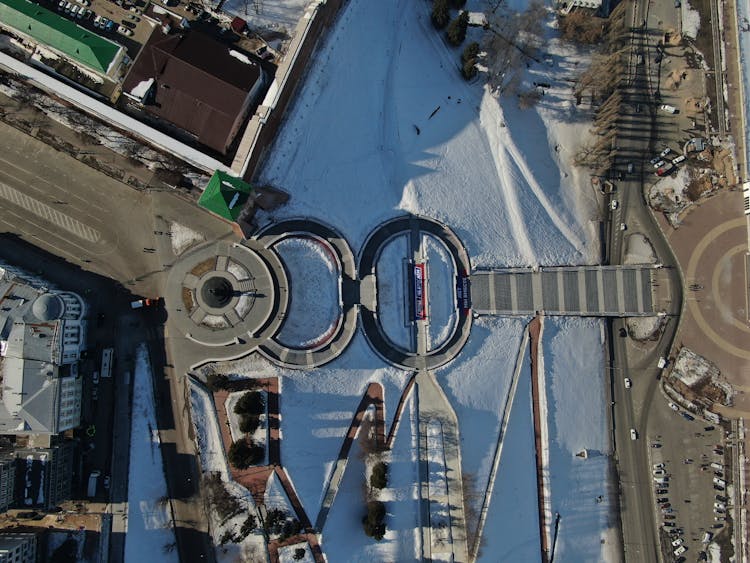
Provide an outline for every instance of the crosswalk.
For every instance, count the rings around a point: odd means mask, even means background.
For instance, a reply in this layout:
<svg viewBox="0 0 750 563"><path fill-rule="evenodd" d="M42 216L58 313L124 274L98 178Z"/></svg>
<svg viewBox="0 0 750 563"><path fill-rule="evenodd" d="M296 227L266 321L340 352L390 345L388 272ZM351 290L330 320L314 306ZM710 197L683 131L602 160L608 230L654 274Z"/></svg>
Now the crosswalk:
<svg viewBox="0 0 750 563"><path fill-rule="evenodd" d="M51 206L25 194L18 190L0 181L0 197L21 208L34 214L53 225L61 228L79 238L91 243L97 243L102 237L101 232L56 209Z"/></svg>

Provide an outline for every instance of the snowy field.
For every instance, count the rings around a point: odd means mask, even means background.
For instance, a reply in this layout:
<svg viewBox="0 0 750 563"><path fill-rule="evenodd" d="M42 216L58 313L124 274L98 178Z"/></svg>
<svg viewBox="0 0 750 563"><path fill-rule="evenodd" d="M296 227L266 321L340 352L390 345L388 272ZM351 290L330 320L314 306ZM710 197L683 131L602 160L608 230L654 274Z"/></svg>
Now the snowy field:
<svg viewBox="0 0 750 563"><path fill-rule="evenodd" d="M738 0L736 4L739 29L738 33L739 37L739 51L742 80L742 89L743 117L746 121L750 113L750 0ZM745 161L750 163L750 127L744 127L744 133Z"/></svg>
<svg viewBox="0 0 750 563"><path fill-rule="evenodd" d="M617 535L612 508L617 492L606 483L612 454L607 428L602 321L586 319L561 319L547 318L542 341L547 387L550 475L552 511L561 515L556 557L563 561L616 561ZM585 449L588 454L588 458L576 457Z"/></svg>
<svg viewBox="0 0 750 563"><path fill-rule="evenodd" d="M281 454L284 466L308 515L314 519L321 505L323 492L333 464L337 457L347 430L369 383L376 382L383 386L386 426L390 428L399 399L408 379L407 373L384 364L369 347L363 335L358 333L344 353L330 365L305 372L280 368L255 355L237 361L222 363L216 367L224 373L252 377L282 376L281 405Z"/></svg>
<svg viewBox="0 0 750 563"><path fill-rule="evenodd" d="M160 500L168 497L154 407L155 403L152 384L152 374L146 345L142 344L137 348L136 363L133 379L133 395L129 473L128 484L128 502L127 533L125 543L125 561L149 561L158 553L159 560L165 562L180 561L176 550L167 548L176 542L169 505Z"/></svg>
<svg viewBox="0 0 750 563"><path fill-rule="evenodd" d="M428 267L428 316L429 320L428 341L428 350L439 348L449 337L457 321L457 311L454 296L456 271L450 256L444 245L433 236L425 235L423 241Z"/></svg>
<svg viewBox="0 0 750 563"><path fill-rule="evenodd" d="M327 519L323 535L323 548L330 562L344 561L351 563L369 563L373 561L396 561L403 563L419 561L419 543L422 539L417 533L418 504L417 473L416 415L413 394L404 409L400 425L391 451L384 460L388 463L388 486L380 492L379 499L386 504L386 535L381 541L375 542L366 537L361 531L361 519L365 512L362 486L366 479L363 453L357 440L352 448L348 464L338 494Z"/></svg>
<svg viewBox="0 0 750 563"><path fill-rule="evenodd" d="M350 0L320 48L259 178L292 194L289 204L273 212L273 220L302 216L320 217L344 234L355 252L378 223L408 211L441 220L459 235L476 266L514 266L594 263L599 247L596 237L595 200L585 172L572 167L572 157L591 127L587 110L574 106L569 83L580 71L581 55L550 38L544 63L532 63L522 80L550 83L545 95L533 109L521 110L515 97L497 98L479 83L466 84L456 71L459 52L447 49L429 21L429 5L421 2ZM359 333L344 354L330 365L305 373L281 370L256 357L225 365L223 371L258 377L276 374L284 376L282 408L282 458L308 515L316 515L328 475L354 411L370 380L384 384L387 425L408 375L383 365ZM550 410L552 506L563 514L560 561L606 560L599 542L609 527L605 456L590 457L582 467L569 449L578 445L606 454L606 419L589 414L590 429L559 416L580 408L580 396L554 387L574 365L577 376L601 377L602 363L598 324L574 323L559 325L549 320L550 349L545 352ZM500 425L527 319L478 319L462 354L436 374L458 417L463 469L480 492L487 488ZM481 561L538 559L539 539L528 370L519 383L485 529L486 550ZM398 549L366 540L352 516L361 500L356 491L337 496L324 532L323 547L331 560L410 560L417 557L416 511L410 502L388 504L388 520L399 530ZM383 322L394 341L409 339L403 329L403 283L399 252L393 248L377 268L390 270L391 288L378 287ZM358 486L362 469L352 455L341 484L346 491ZM602 490L593 496L576 477L576 469L597 482ZM432 279L431 307L440 307L440 279ZM398 436L407 444L414 439L414 429L402 424ZM567 345L573 351L592 345L598 354L562 353ZM481 498L468 498L474 509L481 507ZM529 2L514 0L513 6L523 9ZM332 533L337 520L346 532ZM431 256L432 267L442 262L441 256ZM607 500L590 506L601 493ZM596 396L596 384L584 389Z"/></svg>
<svg viewBox="0 0 750 563"><path fill-rule="evenodd" d="M377 289L378 301L378 314L384 332L393 343L406 350L413 350L415 346L413 340L411 324L407 324L406 314L407 306L407 280L405 274L405 261L408 257L409 251L408 239L406 235L399 235L391 240L383 247L376 264Z"/></svg>
<svg viewBox="0 0 750 563"><path fill-rule="evenodd" d="M456 230L477 265L518 265L589 262L598 247L588 241L594 227L589 221L591 190L578 187L573 182L582 180L568 162L589 126L578 122L567 81L534 110L519 110L514 99L501 107L497 99L478 85L465 84L454 70L458 53L449 51L438 39L424 3L403 1L377 2L353 0L346 5L334 30L321 50L262 172L262 179L292 192L289 205L273 213L277 216L320 216L341 231L356 249L377 224L403 210L432 216ZM529 79L560 83L545 64L531 70ZM430 114L439 106L440 110L430 120Z"/></svg>
<svg viewBox="0 0 750 563"><path fill-rule="evenodd" d="M277 339L285 345L296 348L314 347L326 338L335 327L341 312L339 290L339 269L330 249L315 239L298 237L289 237L274 245L274 250L279 254L287 273L290 290L290 302L287 315Z"/></svg>

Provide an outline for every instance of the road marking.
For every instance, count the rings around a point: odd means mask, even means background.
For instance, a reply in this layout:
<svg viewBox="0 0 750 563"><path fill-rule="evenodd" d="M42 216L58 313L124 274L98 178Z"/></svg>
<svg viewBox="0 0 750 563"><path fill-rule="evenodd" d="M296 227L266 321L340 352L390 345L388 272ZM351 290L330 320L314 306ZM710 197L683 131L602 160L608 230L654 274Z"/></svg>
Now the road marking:
<svg viewBox="0 0 750 563"><path fill-rule="evenodd" d="M98 230L94 229L71 217L11 187L4 183L0 182L0 196L14 204L65 230L78 237L92 243L98 242L101 238L101 234Z"/></svg>
<svg viewBox="0 0 750 563"><path fill-rule="evenodd" d="M731 318L732 326L750 334L750 327L744 322L738 320L732 312L731 307L726 306L723 301L719 289L719 278L721 274L721 265L725 260L729 261L730 257L735 254L747 252L747 244L743 243L735 246L727 251L717 262L717 266L714 270L711 283L712 294L718 309L722 312L722 316ZM744 259L743 261L743 269L744 267Z"/></svg>
<svg viewBox="0 0 750 563"><path fill-rule="evenodd" d="M695 279L698 264L703 254L711 242L726 232L732 229L745 226L745 217L741 217L736 219L723 223L715 227L711 230L699 241L689 259L686 274L686 279ZM750 359L750 351L730 343L723 338L713 329L703 316L701 309L695 300L686 299L687 305L697 324L706 336L712 340L715 344L725 351L733 355L743 359Z"/></svg>

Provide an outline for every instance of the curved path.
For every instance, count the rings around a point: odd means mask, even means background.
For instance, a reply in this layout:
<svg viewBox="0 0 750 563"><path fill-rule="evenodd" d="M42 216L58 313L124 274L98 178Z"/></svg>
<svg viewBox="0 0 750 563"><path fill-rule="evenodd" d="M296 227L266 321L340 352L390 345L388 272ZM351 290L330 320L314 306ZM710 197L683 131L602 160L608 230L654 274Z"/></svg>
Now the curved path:
<svg viewBox="0 0 750 563"><path fill-rule="evenodd" d="M277 338L278 333L270 337L258 347L259 352L272 362L293 369L310 369L321 366L333 360L341 354L352 340L357 328L357 310L359 295L354 254L344 237L334 229L320 222L309 219L292 219L273 224L259 232L254 238L264 247L273 253L272 246L287 238L298 236L313 236L327 242L335 254L340 270L340 291L342 310L342 318L331 337L320 347L312 349L295 348L282 344Z"/></svg>
<svg viewBox="0 0 750 563"><path fill-rule="evenodd" d="M380 225L366 240L359 257L360 291L363 296L372 295L372 299L361 304L360 313L364 332L370 345L377 354L386 361L404 369L435 369L456 357L467 341L471 329L472 318L468 311L458 308L458 321L451 334L444 344L432 351L409 352L391 342L384 332L377 310L376 290L377 284L375 265L382 249L391 238L404 233L427 233L437 238L445 245L453 260L457 273L467 275L471 268L469 256L458 237L446 226L434 220L419 216L407 215L392 219Z"/></svg>

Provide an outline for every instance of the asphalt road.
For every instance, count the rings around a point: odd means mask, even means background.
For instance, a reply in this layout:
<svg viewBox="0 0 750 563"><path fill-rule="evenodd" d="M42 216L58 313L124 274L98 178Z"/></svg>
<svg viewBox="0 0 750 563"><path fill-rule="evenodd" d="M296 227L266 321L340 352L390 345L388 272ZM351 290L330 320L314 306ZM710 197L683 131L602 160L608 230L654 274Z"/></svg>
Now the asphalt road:
<svg viewBox="0 0 750 563"><path fill-rule="evenodd" d="M615 447L621 484L621 514L625 560L636 562L659 561L659 541L652 497L652 480L646 439L651 408L668 408L658 404L658 358L670 350L677 327L678 317L669 317L660 341L652 345L635 345L630 338L619 337L619 330L625 326L623 319L612 322L611 349L612 358L611 383ZM624 95L626 112L619 121L617 172L623 172L624 180L616 183L618 190L612 197L618 200L619 206L611 215L608 259L611 264L621 263L624 255L624 240L627 233L642 232L651 242L659 260L665 267L659 274L671 291L671 301L663 303L670 313L679 314L681 307L681 284L675 258L646 204L643 187L653 171L648 161L655 149L655 136L661 116L657 113L658 102L653 99L649 73L652 69L653 46L662 33L654 28L661 18L649 16L649 3L639 2L631 10L631 21L635 24L632 36L631 75ZM623 381L626 376L633 380L633 389L626 389ZM639 51L645 55L645 64L637 64L636 55ZM631 440L631 428L636 431L639 439ZM628 163L633 163L634 173L627 174ZM638 29L643 20L647 21L647 27ZM619 227L623 222L628 228L622 232Z"/></svg>

